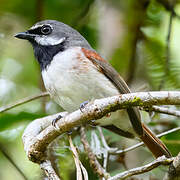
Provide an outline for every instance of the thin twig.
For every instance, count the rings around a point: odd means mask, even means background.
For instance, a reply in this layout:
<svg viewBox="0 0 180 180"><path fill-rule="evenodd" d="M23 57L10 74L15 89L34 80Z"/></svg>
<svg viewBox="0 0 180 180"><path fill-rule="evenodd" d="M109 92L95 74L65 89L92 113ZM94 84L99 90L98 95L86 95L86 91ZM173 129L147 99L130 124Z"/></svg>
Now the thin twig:
<svg viewBox="0 0 180 180"><path fill-rule="evenodd" d="M102 128L98 126L97 128L99 131L99 132L101 139L103 145L106 151L105 150L104 156L103 167L106 171L107 164L109 159L110 154L112 154L117 151L118 151L118 148L113 147L113 148L108 146L108 145L104 136L103 131L102 133ZM127 168L127 167L124 160L124 154L121 154L121 160L120 160L122 164L125 168L126 170Z"/></svg>
<svg viewBox="0 0 180 180"><path fill-rule="evenodd" d="M124 172L118 174L108 179L109 180L121 180L125 179L134 175L141 174L149 171L161 165L168 165L174 160L173 156L172 158L167 158L164 156L162 156L158 158L152 162L143 166L131 169Z"/></svg>
<svg viewBox="0 0 180 180"><path fill-rule="evenodd" d="M108 150L109 148L110 150L110 148L107 143L103 134L102 129L102 128L98 126L97 128L99 132L101 139L102 142L104 147Z"/></svg>
<svg viewBox="0 0 180 180"><path fill-rule="evenodd" d="M117 150L117 148L113 148L109 147L104 136L103 131L102 133L102 128L98 126L97 127L97 128L99 132L99 134L101 138L102 143L105 149L107 149L109 153L113 152Z"/></svg>
<svg viewBox="0 0 180 180"><path fill-rule="evenodd" d="M174 128L170 130L164 132L158 135L157 136L157 137L161 137L166 135L180 130L180 127L176 127L178 128Z"/></svg>
<svg viewBox="0 0 180 180"><path fill-rule="evenodd" d="M60 179L57 175L52 166L50 161L48 160L43 161L40 165L41 169L44 170L44 171L47 176L49 180L60 180Z"/></svg>
<svg viewBox="0 0 180 180"><path fill-rule="evenodd" d="M81 180L85 179L83 180L88 180L88 174L86 170L79 159L79 156L76 148L73 143L71 136L70 134L68 137L70 146L72 151L74 160L76 167L77 175L76 173L76 178L77 180Z"/></svg>
<svg viewBox="0 0 180 180"><path fill-rule="evenodd" d="M161 90L163 87L165 83L166 79L165 77L167 77L169 74L170 58L170 42L171 38L172 24L173 19L174 15L174 14L175 13L171 12L169 20L168 32L166 40L166 55L165 70L165 75L161 81L159 86L159 90Z"/></svg>
<svg viewBox="0 0 180 180"><path fill-rule="evenodd" d="M104 153L103 154L103 167L106 171L107 169L107 167L109 159L109 152L113 151L113 153L116 149L117 151L117 148L110 148L107 143L103 133L102 130L102 128L98 126L97 125L97 129L98 129L102 144L103 144Z"/></svg>
<svg viewBox="0 0 180 180"><path fill-rule="evenodd" d="M87 139L85 131L85 128L83 127L80 128L80 132L81 142L82 142L86 153L87 153L90 163L91 167L93 168L94 172L98 174L100 178L104 177L106 179L110 177L110 176L104 169L100 164L96 158L96 157L92 151L88 142Z"/></svg>
<svg viewBox="0 0 180 180"><path fill-rule="evenodd" d="M48 96L50 95L46 92L43 92L40 94L28 97L22 99L17 101L17 102L4 106L0 107L0 113L4 112L11 109L26 103L42 97Z"/></svg>
<svg viewBox="0 0 180 180"><path fill-rule="evenodd" d="M168 108L156 106L152 106L151 108L146 109L146 107L144 108L143 109L147 111L154 111L160 113L162 113L175 116L178 117L180 117L180 111L174 110L172 110Z"/></svg>
<svg viewBox="0 0 180 180"><path fill-rule="evenodd" d="M52 144L51 142L46 152L46 157L47 155L48 159L51 163L52 167L58 176L58 177L62 178L61 177L59 170L59 163L57 163L57 156L55 152L54 153L55 149L56 145L57 147L57 141L53 141Z"/></svg>
<svg viewBox="0 0 180 180"><path fill-rule="evenodd" d="M111 154L117 154L121 155L122 154L133 150L145 144L142 142L139 143L134 145L130 147L123 150L118 150L114 152L111 152ZM166 135L177 131L180 130L180 127L176 127L178 128L174 128L172 129L157 135L158 138Z"/></svg>
<svg viewBox="0 0 180 180"><path fill-rule="evenodd" d="M107 170L107 166L109 158L109 151L111 151L111 149L108 145L104 136L103 131L102 133L102 128L98 126L97 127L97 128L99 132L101 139L101 141L104 147L105 151L103 154L103 167L106 171Z"/></svg>

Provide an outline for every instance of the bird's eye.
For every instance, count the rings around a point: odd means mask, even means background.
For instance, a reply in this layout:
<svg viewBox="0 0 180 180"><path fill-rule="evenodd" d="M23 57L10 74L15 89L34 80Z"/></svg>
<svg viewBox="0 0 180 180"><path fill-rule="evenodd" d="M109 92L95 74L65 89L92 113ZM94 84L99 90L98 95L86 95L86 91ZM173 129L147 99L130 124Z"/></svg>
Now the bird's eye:
<svg viewBox="0 0 180 180"><path fill-rule="evenodd" d="M42 34L47 35L51 33L52 32L52 28L48 25L44 25L43 27L42 25L41 32Z"/></svg>

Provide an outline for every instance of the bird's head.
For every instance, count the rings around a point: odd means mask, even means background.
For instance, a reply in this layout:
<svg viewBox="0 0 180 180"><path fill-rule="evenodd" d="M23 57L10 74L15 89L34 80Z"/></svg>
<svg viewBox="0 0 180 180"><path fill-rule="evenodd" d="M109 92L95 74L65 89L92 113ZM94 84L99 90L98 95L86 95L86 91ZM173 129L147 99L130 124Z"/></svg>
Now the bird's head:
<svg viewBox="0 0 180 180"><path fill-rule="evenodd" d="M59 44L63 44L68 47L74 46L78 46L85 47L83 46L90 47L89 46L88 42L84 39L82 35L74 29L67 25L61 22L53 20L47 20L36 23L35 25L34 25L28 30L24 32L17 33L15 36L16 38L29 40L33 45L36 44L43 46L55 46Z"/></svg>
<svg viewBox="0 0 180 180"><path fill-rule="evenodd" d="M32 45L34 49L34 53L37 59L40 64L41 68L42 69L46 68L51 62L52 61L54 56L59 53L64 51L69 48L74 47L80 47L88 49L92 49L88 42L86 40L79 32L67 25L61 22L53 20L47 20L36 23L35 25L34 25L28 30L24 32L17 33L15 36L16 38L28 40Z"/></svg>

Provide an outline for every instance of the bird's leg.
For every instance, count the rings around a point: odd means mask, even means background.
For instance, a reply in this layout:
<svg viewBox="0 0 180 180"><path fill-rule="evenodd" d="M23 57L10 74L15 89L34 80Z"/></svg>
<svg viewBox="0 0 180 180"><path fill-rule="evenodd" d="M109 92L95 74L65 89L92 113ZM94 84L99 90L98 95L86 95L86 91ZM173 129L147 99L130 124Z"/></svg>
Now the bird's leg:
<svg viewBox="0 0 180 180"><path fill-rule="evenodd" d="M90 101L84 101L84 102L80 104L80 110L83 114L83 110L85 107L89 102ZM95 127L96 126L95 121L97 120L90 120L90 126Z"/></svg>
<svg viewBox="0 0 180 180"><path fill-rule="evenodd" d="M56 128L57 129L58 129L56 125L57 121L60 120L63 116L62 115L58 115L58 117L56 117L56 118L52 120L52 126Z"/></svg>
<svg viewBox="0 0 180 180"><path fill-rule="evenodd" d="M55 129L59 130L59 127L56 125L57 121L61 119L62 118L64 117L62 115L58 115L58 117L52 120L52 125ZM66 132L68 133L66 134L71 135L72 133L72 129Z"/></svg>
<svg viewBox="0 0 180 180"><path fill-rule="evenodd" d="M90 101L84 101L84 102L80 104L80 111L83 112L83 110L85 107L89 102Z"/></svg>

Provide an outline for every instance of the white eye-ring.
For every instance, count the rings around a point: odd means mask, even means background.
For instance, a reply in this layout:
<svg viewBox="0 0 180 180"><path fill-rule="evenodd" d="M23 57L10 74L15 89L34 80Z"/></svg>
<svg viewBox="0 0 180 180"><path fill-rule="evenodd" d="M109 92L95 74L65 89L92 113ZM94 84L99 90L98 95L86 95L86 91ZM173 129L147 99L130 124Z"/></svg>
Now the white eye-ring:
<svg viewBox="0 0 180 180"><path fill-rule="evenodd" d="M41 32L43 35L47 35L51 33L52 31L52 30L51 26L47 25L43 25L41 28Z"/></svg>

